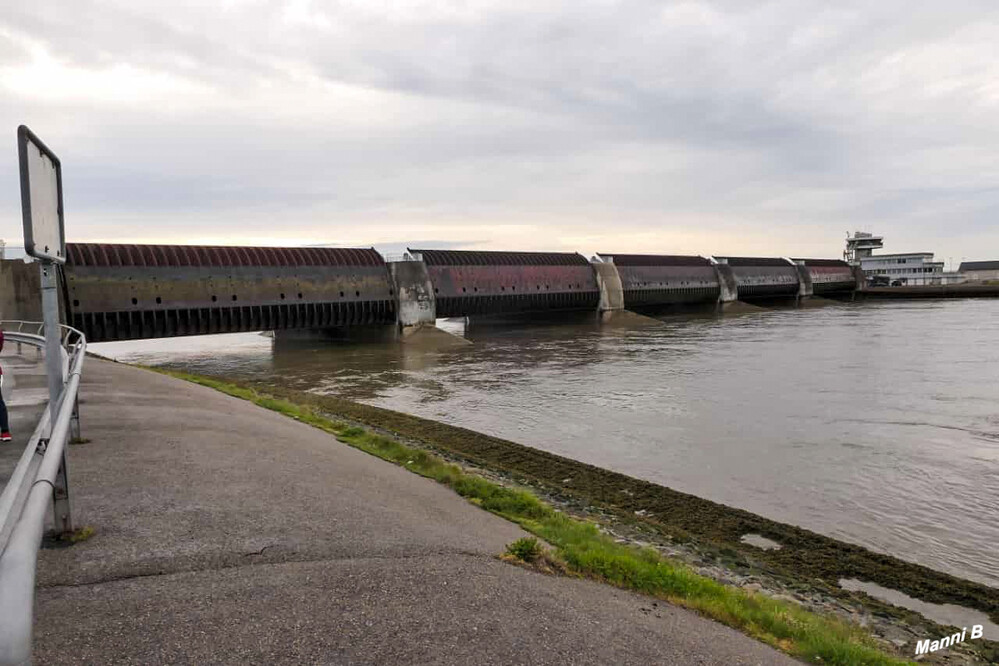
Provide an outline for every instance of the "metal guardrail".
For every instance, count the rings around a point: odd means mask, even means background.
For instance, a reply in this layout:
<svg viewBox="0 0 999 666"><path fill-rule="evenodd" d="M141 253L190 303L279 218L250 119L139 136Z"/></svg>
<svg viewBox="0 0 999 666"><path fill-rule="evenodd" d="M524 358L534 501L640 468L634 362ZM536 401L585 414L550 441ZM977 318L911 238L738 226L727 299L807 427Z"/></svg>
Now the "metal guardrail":
<svg viewBox="0 0 999 666"><path fill-rule="evenodd" d="M0 666L29 664L31 659L34 591L37 560L47 509L53 502L58 530L68 524L68 491L64 461L65 450L77 409L77 396L86 347L85 337L75 328L60 326L60 338L63 352L63 386L56 408L44 411L11 477L0 496ZM38 322L0 321L7 341L45 348L44 326Z"/></svg>

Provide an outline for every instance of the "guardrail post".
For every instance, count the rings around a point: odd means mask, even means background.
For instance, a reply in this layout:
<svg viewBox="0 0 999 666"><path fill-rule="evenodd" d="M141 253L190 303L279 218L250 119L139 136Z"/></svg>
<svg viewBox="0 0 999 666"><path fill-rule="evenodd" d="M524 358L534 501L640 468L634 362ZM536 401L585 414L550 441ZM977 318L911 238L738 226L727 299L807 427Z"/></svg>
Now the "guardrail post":
<svg viewBox="0 0 999 666"><path fill-rule="evenodd" d="M66 454L64 449L58 471L53 484L53 508L56 535L69 533L73 531L66 459Z"/></svg>
<svg viewBox="0 0 999 666"><path fill-rule="evenodd" d="M77 441L82 438L79 411L79 399L78 394L74 401L74 407L71 419L70 433L71 441Z"/></svg>
<svg viewBox="0 0 999 666"><path fill-rule="evenodd" d="M59 409L59 397L63 389L65 378L62 338L59 322L59 311L55 265L47 261L40 261L42 304L44 322L46 368L48 377L50 422L54 426L57 420ZM72 524L66 456L64 451L53 488L53 509L56 534L72 531Z"/></svg>

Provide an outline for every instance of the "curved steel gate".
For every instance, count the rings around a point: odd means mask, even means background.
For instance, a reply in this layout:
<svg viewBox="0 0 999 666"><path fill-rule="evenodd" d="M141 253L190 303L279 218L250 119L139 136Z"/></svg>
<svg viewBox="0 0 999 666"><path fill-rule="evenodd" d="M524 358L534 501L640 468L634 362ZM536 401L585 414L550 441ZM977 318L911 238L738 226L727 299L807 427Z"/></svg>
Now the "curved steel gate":
<svg viewBox="0 0 999 666"><path fill-rule="evenodd" d="M244 331L334 327L364 324L395 324L396 299L386 264L374 249L304 248L92 244L67 244L67 261L64 267L64 297L68 323L83 331L90 342Z"/></svg>
<svg viewBox="0 0 999 666"><path fill-rule="evenodd" d="M856 281L851 267L847 262L840 260L818 259L793 259L797 262L803 262L811 277L814 295L831 294L854 291L856 287Z"/></svg>
<svg viewBox="0 0 999 666"><path fill-rule="evenodd" d="M583 309L596 310L599 303L599 290L593 268L583 256L575 253L497 252L410 249L411 253L425 262L435 292L437 317L446 317Z"/></svg>
<svg viewBox="0 0 999 666"><path fill-rule="evenodd" d="M709 260L699 256L615 254L609 253L598 253L599 257L610 260L616 267L621 280L626 308L635 308L718 301L720 288L717 274Z"/></svg>
<svg viewBox="0 0 999 666"><path fill-rule="evenodd" d="M742 300L795 297L800 289L797 268L787 260L782 258L726 257L716 258L731 266L738 288L738 298Z"/></svg>

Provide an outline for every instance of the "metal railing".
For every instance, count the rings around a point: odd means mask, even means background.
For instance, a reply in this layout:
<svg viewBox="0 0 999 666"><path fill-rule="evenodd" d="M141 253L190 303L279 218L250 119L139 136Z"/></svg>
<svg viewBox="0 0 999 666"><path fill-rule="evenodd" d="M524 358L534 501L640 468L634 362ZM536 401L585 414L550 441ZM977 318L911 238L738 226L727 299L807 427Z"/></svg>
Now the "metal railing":
<svg viewBox="0 0 999 666"><path fill-rule="evenodd" d="M69 525L68 490L64 460L66 446L77 411L77 398L81 373L86 350L86 340L82 333L68 326L60 326L63 372L63 387L55 407L45 409L14 470L0 497L0 665L29 664L31 659L35 573L46 513L50 503L54 505L57 531L62 531ZM38 322L0 321L6 341L45 348L44 326Z"/></svg>

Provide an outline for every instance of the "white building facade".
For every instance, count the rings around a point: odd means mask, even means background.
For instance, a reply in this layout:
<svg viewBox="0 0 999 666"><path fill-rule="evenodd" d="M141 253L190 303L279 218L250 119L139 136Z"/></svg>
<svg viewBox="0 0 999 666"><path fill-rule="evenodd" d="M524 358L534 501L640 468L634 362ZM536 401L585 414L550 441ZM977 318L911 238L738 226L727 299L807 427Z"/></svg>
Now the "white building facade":
<svg viewBox="0 0 999 666"><path fill-rule="evenodd" d="M912 286L953 284L965 281L965 277L959 272L944 272L944 262L933 262L934 254L930 252L874 254L875 250L883 248L883 237L858 231L852 235L848 234L844 259L853 266L860 265L869 284L876 276L881 282L894 286Z"/></svg>
<svg viewBox="0 0 999 666"><path fill-rule="evenodd" d="M908 286L954 284L963 281L963 277L960 273L944 271L944 262L935 262L933 253L925 252L886 254L865 256L860 259L861 267L869 281L875 275L886 276L891 284L898 283Z"/></svg>

